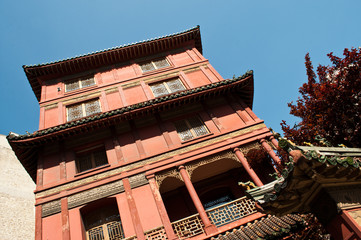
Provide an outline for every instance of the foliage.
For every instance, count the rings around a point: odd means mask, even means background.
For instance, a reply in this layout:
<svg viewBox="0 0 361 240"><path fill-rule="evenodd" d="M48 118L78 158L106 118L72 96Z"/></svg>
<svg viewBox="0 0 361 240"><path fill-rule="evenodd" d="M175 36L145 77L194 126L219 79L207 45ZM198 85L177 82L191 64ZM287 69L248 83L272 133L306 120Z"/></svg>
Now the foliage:
<svg viewBox="0 0 361 240"><path fill-rule="evenodd" d="M252 148L254 149L250 149L245 156L248 162L251 166L253 168L257 168L261 167L262 168L264 163L266 162L270 162L271 161L269 156L266 151L262 148L258 149L256 148Z"/></svg>
<svg viewBox="0 0 361 240"><path fill-rule="evenodd" d="M314 140L317 135L319 139L324 139L332 145L344 144L350 147L361 147L361 141L361 48L351 48L350 50L346 48L343 53L344 57L342 58L335 56L332 52L327 55L333 65L329 66L319 65L317 69L317 76L313 69L313 66L308 52L305 57L305 62L308 79L308 82L303 84L299 89L301 95L295 104L289 102L288 105L291 109L289 113L302 119L295 127L291 127L283 120L281 124L285 137L298 144L311 143L318 146L320 143Z"/></svg>

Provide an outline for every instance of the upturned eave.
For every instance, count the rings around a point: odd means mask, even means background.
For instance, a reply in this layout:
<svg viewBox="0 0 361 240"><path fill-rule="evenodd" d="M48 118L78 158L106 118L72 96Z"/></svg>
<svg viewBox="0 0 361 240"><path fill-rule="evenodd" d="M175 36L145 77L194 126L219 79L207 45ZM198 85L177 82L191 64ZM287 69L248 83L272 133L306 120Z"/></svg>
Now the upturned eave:
<svg viewBox="0 0 361 240"><path fill-rule="evenodd" d="M202 54L202 48L200 31L200 27L196 25L196 27L177 33L157 38L120 46L74 57L53 62L34 65L24 65L23 68L35 95L38 101L40 101L41 93L41 84L40 79L59 77L84 72L94 69L121 63L139 58L156 54L178 48L183 47L187 44L192 45Z"/></svg>

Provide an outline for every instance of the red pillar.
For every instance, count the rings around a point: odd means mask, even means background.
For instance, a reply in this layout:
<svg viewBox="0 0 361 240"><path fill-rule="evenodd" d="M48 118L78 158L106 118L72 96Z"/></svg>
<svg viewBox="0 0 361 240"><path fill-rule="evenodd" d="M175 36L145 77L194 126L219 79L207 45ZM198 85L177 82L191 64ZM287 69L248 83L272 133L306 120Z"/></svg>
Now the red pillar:
<svg viewBox="0 0 361 240"><path fill-rule="evenodd" d="M274 151L273 150L271 146L267 143L265 139L261 139L260 142L263 147L268 153L277 165L281 165L281 161Z"/></svg>
<svg viewBox="0 0 361 240"><path fill-rule="evenodd" d="M193 202L198 212L201 219L205 226L205 228L204 229L207 235L218 232L217 231L217 229L215 225L213 225L208 217L206 212L191 181L187 172L184 166L179 166L179 171L182 178L188 191Z"/></svg>
<svg viewBox="0 0 361 240"><path fill-rule="evenodd" d="M62 228L62 239L64 240L68 240L72 239L70 237L69 218L68 203L67 197L65 197L61 199L61 210Z"/></svg>
<svg viewBox="0 0 361 240"><path fill-rule="evenodd" d="M145 240L144 231L142 227L140 219L132 193L130 183L128 179L126 178L124 179L122 179L125 192L129 207L132 218L133 225L136 233L137 239L141 240Z"/></svg>
<svg viewBox="0 0 361 240"><path fill-rule="evenodd" d="M37 205L36 207L35 205L35 240L42 240L42 207L41 205Z"/></svg>
<svg viewBox="0 0 361 240"><path fill-rule="evenodd" d="M239 149L240 148L235 148L234 151L237 157L251 178L254 183L258 186L263 186L263 184L262 182L257 175L253 169L251 168L243 154Z"/></svg>
<svg viewBox="0 0 361 240"><path fill-rule="evenodd" d="M274 136L270 136L270 139L273 145L277 148L280 147L278 145L278 141L276 140Z"/></svg>
<svg viewBox="0 0 361 240"><path fill-rule="evenodd" d="M153 174L149 176L147 176L150 186L151 189L156 203L158 211L166 233L169 240L170 239L176 239L178 238L174 232L169 218L165 207L155 179Z"/></svg>

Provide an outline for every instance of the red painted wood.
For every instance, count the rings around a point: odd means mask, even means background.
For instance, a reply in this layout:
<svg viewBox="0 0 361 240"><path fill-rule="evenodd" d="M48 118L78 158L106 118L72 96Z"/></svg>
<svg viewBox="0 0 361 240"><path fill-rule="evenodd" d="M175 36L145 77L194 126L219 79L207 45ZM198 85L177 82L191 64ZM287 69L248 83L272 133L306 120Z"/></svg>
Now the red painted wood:
<svg viewBox="0 0 361 240"><path fill-rule="evenodd" d="M155 175L152 175L148 177L148 179L153 196L155 200L160 217L167 235L168 239L176 239L177 237L174 232L169 218L165 207L155 179L154 176Z"/></svg>
<svg viewBox="0 0 361 240"><path fill-rule="evenodd" d="M271 157L274 161L276 163L280 165L281 165L281 161L274 151L273 150L271 146L267 143L265 139L261 139L260 142L263 147Z"/></svg>
<svg viewBox="0 0 361 240"><path fill-rule="evenodd" d="M35 207L35 240L42 240L42 230L43 232L42 225L42 206L40 205L36 206Z"/></svg>
<svg viewBox="0 0 361 240"><path fill-rule="evenodd" d="M263 186L263 184L261 180L259 178L255 172L249 165L242 152L237 148L235 148L234 151L237 157L242 164L244 168L250 176L253 182L258 186Z"/></svg>
<svg viewBox="0 0 361 240"><path fill-rule="evenodd" d="M133 225L134 228L136 233L137 239L141 240L145 240L144 231L142 226L141 223L137 208L135 202L133 198L132 193L131 187L128 179L126 178L125 178L121 181L123 181L124 188L127 200L129 207L130 212L132 217Z"/></svg>
<svg viewBox="0 0 361 240"><path fill-rule="evenodd" d="M65 240L70 240L70 232L69 215L68 206L68 202L67 198L62 198L61 201L61 209L62 227L62 239Z"/></svg>
<svg viewBox="0 0 361 240"><path fill-rule="evenodd" d="M179 172L184 182L186 187L195 207L196 207L197 211L198 212L201 219L205 226L205 231L207 235L211 234L217 231L216 227L212 224L206 213L204 208L194 187L184 166L179 166Z"/></svg>

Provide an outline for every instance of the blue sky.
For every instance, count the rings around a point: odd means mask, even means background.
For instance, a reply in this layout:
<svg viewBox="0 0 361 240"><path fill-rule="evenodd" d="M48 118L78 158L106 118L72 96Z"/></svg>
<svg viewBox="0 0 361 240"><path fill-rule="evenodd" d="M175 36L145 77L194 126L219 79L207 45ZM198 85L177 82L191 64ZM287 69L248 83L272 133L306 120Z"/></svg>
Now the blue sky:
<svg viewBox="0 0 361 240"><path fill-rule="evenodd" d="M361 46L361 1L355 0L335 1L331 0L277 1L262 0L256 1L245 0L223 1L206 0L160 1L78 0L74 1L16 0L18 1L2 0L0 4L0 101L2 112L0 120L0 134L6 135L11 131L21 134L36 131L38 127L39 109L38 104L21 66L49 62L112 47L178 32L200 24L204 55L224 78L241 75L249 69L254 70L255 82L255 90L253 110L269 126L279 131L282 118L292 124L297 120L289 115L288 101L297 100L299 87L307 79L304 64L304 55L309 52L314 64L330 64L325 54L333 52L340 56L345 48Z"/></svg>

